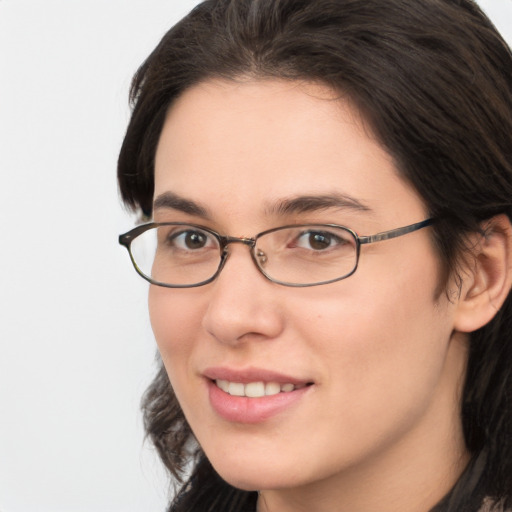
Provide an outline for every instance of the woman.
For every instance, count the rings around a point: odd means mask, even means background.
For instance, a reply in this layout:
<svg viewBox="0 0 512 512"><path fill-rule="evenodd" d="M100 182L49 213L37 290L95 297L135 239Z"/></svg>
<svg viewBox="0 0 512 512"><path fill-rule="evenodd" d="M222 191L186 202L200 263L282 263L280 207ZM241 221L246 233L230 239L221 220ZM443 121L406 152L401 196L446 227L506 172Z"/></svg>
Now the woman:
<svg viewBox="0 0 512 512"><path fill-rule="evenodd" d="M139 273L151 282L148 307L163 365L144 399L145 426L165 465L178 480L189 474L169 509L173 511L452 511L505 510L512 505L512 299L512 60L509 48L472 0L208 0L170 30L137 73L132 88L133 112L119 159L119 182L124 203L153 221L121 236Z"/></svg>

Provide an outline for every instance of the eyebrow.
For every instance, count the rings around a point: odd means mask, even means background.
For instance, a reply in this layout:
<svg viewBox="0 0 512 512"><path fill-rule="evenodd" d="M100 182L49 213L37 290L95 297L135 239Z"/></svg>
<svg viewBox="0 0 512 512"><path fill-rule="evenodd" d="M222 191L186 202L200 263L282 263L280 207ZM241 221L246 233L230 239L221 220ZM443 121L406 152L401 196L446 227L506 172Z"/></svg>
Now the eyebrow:
<svg viewBox="0 0 512 512"><path fill-rule="evenodd" d="M328 209L348 209L357 211L368 212L373 211L368 206L353 197L343 194L335 193L337 194L311 195L300 196L279 200L270 204L265 209L265 214L270 215L283 216L287 215L313 212ZM189 215L200 217L204 219L212 218L207 209L198 203L180 196L172 192L166 192L159 195L155 200L153 206L153 210L171 209L179 211Z"/></svg>
<svg viewBox="0 0 512 512"><path fill-rule="evenodd" d="M171 192L166 192L159 195L155 200L153 204L153 210L171 209L183 212L189 215L200 217L206 219L211 218L206 208L191 200L183 198Z"/></svg>
<svg viewBox="0 0 512 512"><path fill-rule="evenodd" d="M328 209L347 209L364 212L372 212L371 208L353 197L343 194L335 193L337 194L315 195L311 195L299 196L281 200L269 205L266 210L269 215L285 215L306 213Z"/></svg>

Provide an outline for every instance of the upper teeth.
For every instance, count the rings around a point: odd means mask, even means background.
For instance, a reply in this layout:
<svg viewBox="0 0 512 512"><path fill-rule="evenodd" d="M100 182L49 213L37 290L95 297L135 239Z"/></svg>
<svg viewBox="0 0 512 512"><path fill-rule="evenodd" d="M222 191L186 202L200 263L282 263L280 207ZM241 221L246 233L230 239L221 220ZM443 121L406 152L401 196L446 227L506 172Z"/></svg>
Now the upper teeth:
<svg viewBox="0 0 512 512"><path fill-rule="evenodd" d="M253 382L245 384L234 382L230 382L226 380L217 379L215 382L219 388L233 396L243 396L255 398L273 395L283 392L290 392L305 386L306 385L300 385L300 386L289 383L284 384L280 384L276 382Z"/></svg>

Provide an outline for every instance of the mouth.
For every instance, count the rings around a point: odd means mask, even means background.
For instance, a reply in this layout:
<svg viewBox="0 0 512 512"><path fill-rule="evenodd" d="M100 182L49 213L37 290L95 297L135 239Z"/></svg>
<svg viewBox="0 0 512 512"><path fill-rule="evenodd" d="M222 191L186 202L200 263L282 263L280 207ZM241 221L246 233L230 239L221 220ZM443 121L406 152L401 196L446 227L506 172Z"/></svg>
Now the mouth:
<svg viewBox="0 0 512 512"><path fill-rule="evenodd" d="M227 421L236 423L255 424L264 422L274 417L280 417L281 413L293 410L308 397L315 383L307 379L302 379L289 376L276 372L258 368L232 369L224 367L208 368L202 375L206 380L210 405L217 415Z"/></svg>
<svg viewBox="0 0 512 512"><path fill-rule="evenodd" d="M259 398L267 396L273 396L282 393L289 393L306 387L312 385L312 383L301 383L303 384L286 383L257 381L248 383L234 382L222 379L215 379L214 382L216 386L229 395L238 397Z"/></svg>

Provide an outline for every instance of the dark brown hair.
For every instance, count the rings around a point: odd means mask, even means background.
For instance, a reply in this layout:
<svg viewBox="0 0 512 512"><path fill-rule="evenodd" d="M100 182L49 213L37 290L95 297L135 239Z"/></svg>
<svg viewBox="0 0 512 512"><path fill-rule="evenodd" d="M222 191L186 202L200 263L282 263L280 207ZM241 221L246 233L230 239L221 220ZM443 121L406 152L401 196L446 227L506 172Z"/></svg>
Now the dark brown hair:
<svg viewBox="0 0 512 512"><path fill-rule="evenodd" d="M182 92L196 83L213 78L232 80L244 77L318 81L331 86L355 105L382 145L393 157L401 175L420 193L432 216L441 219L434 227L435 241L447 275L456 275L458 256L463 253L467 233L480 231L481 222L503 212L512 218L512 56L509 48L473 0L206 0L168 32L134 77L131 92L133 112L119 157L118 176L122 198L129 207L151 216L154 183L153 168L156 147L168 108ZM512 300L510 295L491 323L471 334L468 367L461 408L461 414L467 447L474 454L485 454L485 470L481 473L477 492L512 501ZM239 510L245 500L254 500L254 495L230 488L215 473L198 447L189 451L192 435L162 367L146 394L143 405L147 432L168 469L178 478L190 457L195 457L189 493L183 491L172 510ZM466 485L457 506L451 504L449 510L459 510L470 492Z"/></svg>

